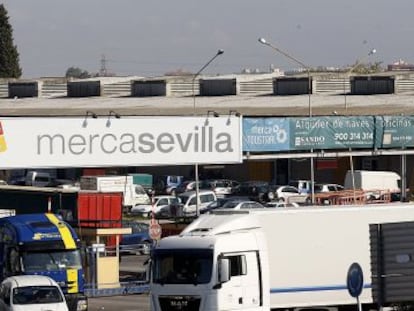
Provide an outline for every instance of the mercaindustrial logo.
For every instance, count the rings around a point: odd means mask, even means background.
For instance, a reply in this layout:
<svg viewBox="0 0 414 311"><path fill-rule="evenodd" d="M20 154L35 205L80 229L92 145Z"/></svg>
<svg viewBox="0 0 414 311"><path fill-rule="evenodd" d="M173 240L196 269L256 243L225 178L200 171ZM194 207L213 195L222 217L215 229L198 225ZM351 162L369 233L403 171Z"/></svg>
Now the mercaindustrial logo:
<svg viewBox="0 0 414 311"><path fill-rule="evenodd" d="M210 153L229 153L234 152L233 140L230 133L217 131L211 126L195 126L193 131L187 132L162 132L155 134L150 132L134 133L125 132L123 133L91 133L87 135L78 133L74 133L69 136L57 133L53 134L41 134L37 135L37 155L65 155L69 154L74 155L113 154L117 153L126 154L143 154L160 153L167 154L179 152Z"/></svg>
<svg viewBox="0 0 414 311"><path fill-rule="evenodd" d="M5 152L7 150L7 146L4 133L3 128L1 122L0 123L0 152Z"/></svg>

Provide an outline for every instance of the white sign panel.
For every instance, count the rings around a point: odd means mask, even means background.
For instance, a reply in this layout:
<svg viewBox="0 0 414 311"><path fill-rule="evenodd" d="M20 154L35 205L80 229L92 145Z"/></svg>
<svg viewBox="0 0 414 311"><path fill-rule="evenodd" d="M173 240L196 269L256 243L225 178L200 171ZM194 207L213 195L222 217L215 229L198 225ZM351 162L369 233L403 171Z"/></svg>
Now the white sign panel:
<svg viewBox="0 0 414 311"><path fill-rule="evenodd" d="M84 118L0 118L0 169L36 167L73 167L136 166L187 164L238 163L242 162L241 137L241 118L232 116L228 117L123 117L119 119L113 118L101 117L94 119L90 117Z"/></svg>

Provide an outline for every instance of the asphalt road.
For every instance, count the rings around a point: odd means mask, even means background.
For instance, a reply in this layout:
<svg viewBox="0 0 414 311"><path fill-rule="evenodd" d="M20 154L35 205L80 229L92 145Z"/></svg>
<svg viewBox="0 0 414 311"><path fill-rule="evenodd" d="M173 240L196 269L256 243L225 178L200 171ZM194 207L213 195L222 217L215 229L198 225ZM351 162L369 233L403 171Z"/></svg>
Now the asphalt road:
<svg viewBox="0 0 414 311"><path fill-rule="evenodd" d="M110 311L114 310L119 311L130 311L134 310L145 311L149 311L150 309L149 295L145 294L138 294L140 295L135 295L115 296L109 297L89 298L89 311L104 311L102 310Z"/></svg>
<svg viewBox="0 0 414 311"><path fill-rule="evenodd" d="M150 311L149 294L135 294L134 295L130 295L103 297L89 298L89 311L104 311L102 310L110 311L114 310L119 311L130 311L135 310L146 311ZM126 255L128 256L123 256L120 265L120 277L126 279L130 278L143 277L145 272L146 266L145 268L144 263L148 258L148 256L134 255Z"/></svg>

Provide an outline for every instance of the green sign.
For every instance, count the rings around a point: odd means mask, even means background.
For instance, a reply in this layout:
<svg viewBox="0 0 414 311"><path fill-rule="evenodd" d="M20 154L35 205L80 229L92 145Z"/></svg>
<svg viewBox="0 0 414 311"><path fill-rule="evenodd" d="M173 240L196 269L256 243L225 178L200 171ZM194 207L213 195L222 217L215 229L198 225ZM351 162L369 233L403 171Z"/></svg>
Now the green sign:
<svg viewBox="0 0 414 311"><path fill-rule="evenodd" d="M327 149L362 148L374 148L374 140L375 120L373 116L350 117L340 116L342 117L321 117L299 118L290 118L290 142L291 150Z"/></svg>
<svg viewBox="0 0 414 311"><path fill-rule="evenodd" d="M375 137L376 135L375 146L378 148L399 148L414 147L414 116L376 116L375 119L376 126Z"/></svg>

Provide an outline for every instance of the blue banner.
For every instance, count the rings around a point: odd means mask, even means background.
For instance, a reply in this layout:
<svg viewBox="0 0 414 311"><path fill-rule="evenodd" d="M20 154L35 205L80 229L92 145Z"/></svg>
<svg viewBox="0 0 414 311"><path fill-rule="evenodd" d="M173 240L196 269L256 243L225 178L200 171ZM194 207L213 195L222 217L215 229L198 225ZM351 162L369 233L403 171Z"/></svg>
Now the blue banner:
<svg viewBox="0 0 414 311"><path fill-rule="evenodd" d="M289 119L285 118L243 118L243 141L242 145L243 151L249 152L286 151L290 150L289 141L290 141L289 134Z"/></svg>

